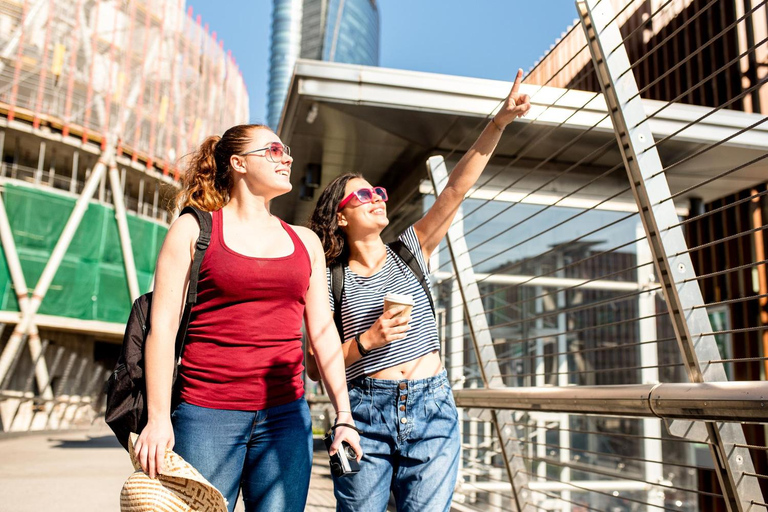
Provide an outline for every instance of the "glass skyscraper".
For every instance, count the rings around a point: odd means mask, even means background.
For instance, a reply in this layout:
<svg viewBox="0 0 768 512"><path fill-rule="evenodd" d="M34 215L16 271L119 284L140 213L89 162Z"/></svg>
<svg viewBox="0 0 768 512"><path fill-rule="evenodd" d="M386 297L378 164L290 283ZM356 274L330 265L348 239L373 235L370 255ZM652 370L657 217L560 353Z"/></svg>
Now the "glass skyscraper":
<svg viewBox="0 0 768 512"><path fill-rule="evenodd" d="M301 58L375 66L379 65L379 15L375 0L274 0L272 30L268 100L268 123L273 129L277 129L296 58Z"/></svg>

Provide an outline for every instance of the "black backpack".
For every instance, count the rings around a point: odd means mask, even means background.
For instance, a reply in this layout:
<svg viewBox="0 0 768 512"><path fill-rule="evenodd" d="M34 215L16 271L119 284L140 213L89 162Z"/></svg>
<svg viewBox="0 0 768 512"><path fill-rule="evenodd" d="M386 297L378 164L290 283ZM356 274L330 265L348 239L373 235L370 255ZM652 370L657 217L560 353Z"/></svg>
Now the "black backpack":
<svg viewBox="0 0 768 512"><path fill-rule="evenodd" d="M150 329L152 298L152 291L136 299L131 310L126 326L121 353L114 371L106 382L106 405L105 420L125 449L128 450L130 432L140 433L147 422L146 389L144 373L144 349L147 335ZM197 288L201 263L210 242L212 223L211 214L187 205L179 215L190 213L195 215L200 226L200 234L197 240L183 316L178 329L175 344L175 359L177 366L181 357L192 307L197 302ZM176 381L177 368L174 369L173 383Z"/></svg>
<svg viewBox="0 0 768 512"><path fill-rule="evenodd" d="M330 266L331 276L331 290L333 299L334 313L334 321L338 331L341 341L345 341L341 312L341 304L344 285L344 267L349 265L345 262L334 261ZM410 249L400 240L387 244L398 257L409 267L420 283L429 301L434 316L435 314L435 308L432 296L429 290L427 279Z"/></svg>

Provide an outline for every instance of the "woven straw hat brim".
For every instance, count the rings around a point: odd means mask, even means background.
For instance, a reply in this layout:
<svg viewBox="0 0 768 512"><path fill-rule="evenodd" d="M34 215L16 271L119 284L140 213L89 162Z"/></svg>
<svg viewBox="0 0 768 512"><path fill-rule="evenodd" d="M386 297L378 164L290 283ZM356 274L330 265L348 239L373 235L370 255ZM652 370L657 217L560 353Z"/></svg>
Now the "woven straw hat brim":
<svg viewBox="0 0 768 512"><path fill-rule="evenodd" d="M126 480L121 491L120 503L122 512L227 512L227 504L222 494L195 469L180 456L171 450L166 451L163 473L153 480L142 471L133 448L137 435L131 434L129 449L132 462L137 471Z"/></svg>

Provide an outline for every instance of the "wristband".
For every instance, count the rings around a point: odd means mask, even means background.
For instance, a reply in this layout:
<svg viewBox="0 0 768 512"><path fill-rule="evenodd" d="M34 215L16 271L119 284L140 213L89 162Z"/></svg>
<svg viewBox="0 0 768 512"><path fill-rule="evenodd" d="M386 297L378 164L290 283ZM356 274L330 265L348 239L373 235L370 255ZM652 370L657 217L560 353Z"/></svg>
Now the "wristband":
<svg viewBox="0 0 768 512"><path fill-rule="evenodd" d="M492 118L491 119L491 123L501 132L505 131L504 130L503 128L499 126L497 122L495 121L495 117L494 117Z"/></svg>
<svg viewBox="0 0 768 512"><path fill-rule="evenodd" d="M354 425L346 423L337 423L330 427L329 433L333 431L335 431L336 428L341 427L346 427L351 429L359 433L361 433L361 431Z"/></svg>
<svg viewBox="0 0 768 512"><path fill-rule="evenodd" d="M338 410L340 411L336 411L336 415L340 414L341 413L347 413L352 414L352 411L350 410Z"/></svg>
<svg viewBox="0 0 768 512"><path fill-rule="evenodd" d="M359 334L355 334L354 338L359 352L361 356L367 356L370 352L370 350L367 350L363 345L360 339L360 334L358 333Z"/></svg>

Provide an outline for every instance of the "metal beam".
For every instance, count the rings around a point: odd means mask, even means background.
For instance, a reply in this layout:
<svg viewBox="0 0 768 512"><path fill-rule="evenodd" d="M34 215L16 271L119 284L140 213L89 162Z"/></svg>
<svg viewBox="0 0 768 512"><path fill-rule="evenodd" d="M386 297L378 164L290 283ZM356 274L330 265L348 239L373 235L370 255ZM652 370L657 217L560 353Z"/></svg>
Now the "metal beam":
<svg viewBox="0 0 768 512"><path fill-rule="evenodd" d="M110 164L109 169L109 175L112 192L115 214L123 256L127 282L132 303L140 296L139 287L135 263L133 255L132 243L128 226L123 190L116 163L113 160Z"/></svg>
<svg viewBox="0 0 768 512"><path fill-rule="evenodd" d="M22 314L28 309L28 290L7 214L2 195L0 195L0 239L16 294L20 310ZM39 389L44 398L52 398L52 391L49 384L50 380L44 357L40 357L42 353L41 342L36 324L31 324L29 331L29 338L28 343L32 359L35 363L35 373ZM22 341L19 337L15 338L11 337L7 343L3 353L15 354L20 348ZM0 374L0 383L9 375Z"/></svg>
<svg viewBox="0 0 768 512"><path fill-rule="evenodd" d="M747 382L677 383L622 385L546 387L509 388L501 389L458 389L453 391L457 405L469 408L494 409L546 413L565 413L609 416L739 422L768 422L768 382L763 381Z"/></svg>
<svg viewBox="0 0 768 512"><path fill-rule="evenodd" d="M711 328L685 239L676 214L665 173L658 154L622 37L610 2L597 0L578 0L576 3L601 88L603 92L632 190L646 234L685 367L691 382L697 383L727 380L716 343ZM764 499L755 472L749 450L738 446L747 444L741 425L730 423L717 424L706 422L714 465L728 510L748 511L754 502L763 503Z"/></svg>
<svg viewBox="0 0 768 512"><path fill-rule="evenodd" d="M464 235L463 222L463 211L460 206L446 236L446 241L463 305L465 317L476 353L479 369L485 387L502 387L504 383L500 375L498 360L488 326L486 317ZM530 509L529 500L528 479L519 444L516 440L522 438L510 413L491 411L491 421L496 431L512 492L513 503L517 511L521 512ZM448 180L448 173L443 156L433 156L427 160L427 169L436 197L444 189Z"/></svg>

